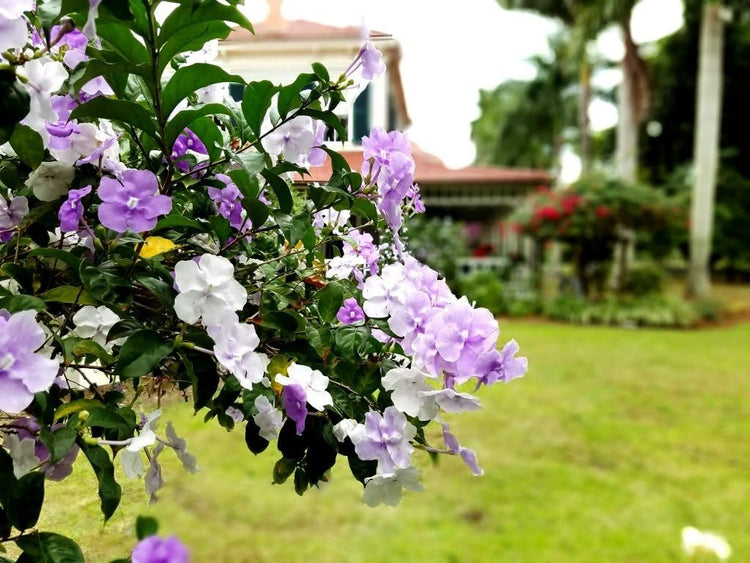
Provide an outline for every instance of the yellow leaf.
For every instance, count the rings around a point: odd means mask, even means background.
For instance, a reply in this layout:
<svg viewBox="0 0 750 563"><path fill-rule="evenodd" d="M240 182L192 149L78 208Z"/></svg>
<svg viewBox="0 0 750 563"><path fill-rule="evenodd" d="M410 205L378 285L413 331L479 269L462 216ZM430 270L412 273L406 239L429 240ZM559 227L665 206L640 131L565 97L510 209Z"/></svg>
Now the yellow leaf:
<svg viewBox="0 0 750 563"><path fill-rule="evenodd" d="M151 258L155 256L169 251L175 248L176 246L171 240L157 236L151 236L146 238L145 243L141 249L139 255L144 258Z"/></svg>

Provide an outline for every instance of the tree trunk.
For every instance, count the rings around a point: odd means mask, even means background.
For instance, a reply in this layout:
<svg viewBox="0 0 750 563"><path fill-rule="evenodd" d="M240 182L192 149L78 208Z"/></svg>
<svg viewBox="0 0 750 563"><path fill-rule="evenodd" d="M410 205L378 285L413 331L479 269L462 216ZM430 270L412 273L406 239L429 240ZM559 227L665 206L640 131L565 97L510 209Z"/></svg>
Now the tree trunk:
<svg viewBox="0 0 750 563"><path fill-rule="evenodd" d="M705 298L710 296L711 289L709 263L711 248L720 130L722 93L723 47L724 26L721 16L721 7L720 3L706 2L703 8L701 28L698 73L698 85L694 139L694 156L695 178L692 194L690 222L690 262L687 291L689 296L697 298Z"/></svg>
<svg viewBox="0 0 750 563"><path fill-rule="evenodd" d="M580 138L581 171L583 175L590 170L591 158L591 145L590 122L588 112L591 101L591 66L584 48L584 51L581 62L580 79L580 93L578 115Z"/></svg>

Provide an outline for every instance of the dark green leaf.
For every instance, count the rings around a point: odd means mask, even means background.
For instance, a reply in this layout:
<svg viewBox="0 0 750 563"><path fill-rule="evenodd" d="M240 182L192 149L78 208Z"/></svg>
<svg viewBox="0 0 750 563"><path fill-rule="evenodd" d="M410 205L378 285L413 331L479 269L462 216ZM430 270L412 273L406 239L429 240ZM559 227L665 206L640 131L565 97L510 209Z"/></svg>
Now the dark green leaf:
<svg viewBox="0 0 750 563"><path fill-rule="evenodd" d="M0 298L0 309L5 308L11 313L27 310L32 310L41 311L46 309L46 304L41 299L27 295L13 295Z"/></svg>
<svg viewBox="0 0 750 563"><path fill-rule="evenodd" d="M249 450L256 455L263 452L269 446L269 441L260 436L260 429L252 417L248 417L245 432L245 442Z"/></svg>
<svg viewBox="0 0 750 563"><path fill-rule="evenodd" d="M171 308L174 304L175 292L173 286L160 279L150 276L142 275L135 278L137 282L144 286L147 289L164 305Z"/></svg>
<svg viewBox="0 0 750 563"><path fill-rule="evenodd" d="M95 265L86 262L82 262L79 271L79 276L84 287L93 298L101 302L113 304L124 298L126 293L132 290L130 281L121 275L114 264L110 262L105 264Z"/></svg>
<svg viewBox="0 0 750 563"><path fill-rule="evenodd" d="M116 373L125 379L139 377L149 374L165 358L173 351L173 343L165 341L157 332L150 330L140 330L130 335L121 349L116 369Z"/></svg>
<svg viewBox="0 0 750 563"><path fill-rule="evenodd" d="M315 328L310 325L306 326L306 334L309 342L321 358L325 359L325 358L330 350L331 344L331 336L330 331L327 327Z"/></svg>
<svg viewBox="0 0 750 563"><path fill-rule="evenodd" d="M283 213L290 214L293 208L293 200L289 186L285 180L269 171L263 170L262 176L271 187L276 195L279 203L279 210Z"/></svg>
<svg viewBox="0 0 750 563"><path fill-rule="evenodd" d="M36 532L17 539L15 544L23 551L24 555L31 556L30 563L84 563L84 559L83 554L79 546L72 540L64 536L58 534L47 532Z"/></svg>
<svg viewBox="0 0 750 563"><path fill-rule="evenodd" d="M364 217L373 222L377 222L378 218L378 213L376 208L372 201L361 198L356 198L352 204L352 211L356 214Z"/></svg>
<svg viewBox="0 0 750 563"><path fill-rule="evenodd" d="M241 200L242 207L246 210L253 227L256 229L262 227L269 215L269 208L257 199L245 198Z"/></svg>
<svg viewBox="0 0 750 563"><path fill-rule="evenodd" d="M31 168L36 168L43 161L45 148L41 136L29 127L25 125L18 124L15 129L10 139L10 144L21 160Z"/></svg>
<svg viewBox="0 0 750 563"><path fill-rule="evenodd" d="M12 525L9 521L6 510L0 506L0 539L4 539L10 537L12 530ZM10 559L6 559L0 556L0 563L13 563Z"/></svg>
<svg viewBox="0 0 750 563"><path fill-rule="evenodd" d="M185 51L193 51L200 50L204 46L205 42L215 39L225 39L230 33L232 28L220 21L196 21L187 25L172 35L170 39L163 45L159 54L159 63L157 68L158 76L161 76L163 71L174 57Z"/></svg>
<svg viewBox="0 0 750 563"><path fill-rule="evenodd" d="M199 137L206 147L211 160L217 160L221 157L223 141L222 133L212 119L208 117L199 117L191 123L190 129Z"/></svg>
<svg viewBox="0 0 750 563"><path fill-rule="evenodd" d="M39 471L26 474L16 481L8 492L7 500L5 507L9 519L15 528L23 531L35 526L39 517L44 499L44 484L45 478L43 473Z"/></svg>
<svg viewBox="0 0 750 563"><path fill-rule="evenodd" d="M184 2L167 17L162 24L158 38L157 44L160 48L177 33L188 26L197 22L222 21L230 21L236 23L252 32L253 28L248 19L235 7L222 4L214 0L204 0L200 3L192 2Z"/></svg>
<svg viewBox="0 0 750 563"><path fill-rule="evenodd" d="M341 140L346 140L348 135L346 128L339 117L334 112L319 110L312 108L305 108L300 110L299 115L306 115L318 120L322 121L337 133Z"/></svg>
<svg viewBox="0 0 750 563"><path fill-rule="evenodd" d="M139 541L147 537L155 535L158 533L158 523L156 519L152 517L138 515L136 522L136 535Z"/></svg>
<svg viewBox="0 0 750 563"><path fill-rule="evenodd" d="M296 331L299 325L297 318L289 313L282 311L272 311L264 314L260 322L261 326L272 328L289 332L293 332Z"/></svg>
<svg viewBox="0 0 750 563"><path fill-rule="evenodd" d="M118 21L111 20L104 22L97 23L97 34L106 48L116 53L125 60L137 65L146 65L149 60L149 54L146 48L136 37L133 33L129 25Z"/></svg>
<svg viewBox="0 0 750 563"><path fill-rule="evenodd" d="M311 86L317 81L317 77L313 74L309 73L302 73L290 84L280 88L278 98L278 112L281 119L285 118L290 110L300 107L302 101L301 92Z"/></svg>
<svg viewBox="0 0 750 563"><path fill-rule="evenodd" d="M68 453L75 443L77 434L74 429L66 427L61 427L51 433L45 430L41 430L40 438L50 453L50 463L56 463L64 458Z"/></svg>
<svg viewBox="0 0 750 563"><path fill-rule="evenodd" d="M14 72L10 70L2 70L0 73L0 92L2 92L2 96L0 96L0 144L7 142L11 137L16 127L17 123L29 113L30 103L30 96L24 87L16 80L16 76Z"/></svg>
<svg viewBox="0 0 750 563"><path fill-rule="evenodd" d="M206 63L198 63L180 68L175 73L169 80L162 90L162 109L165 116L170 115L179 102L201 88L218 83L236 83L243 84L244 80L238 75L231 75L218 66Z"/></svg>
<svg viewBox="0 0 750 563"><path fill-rule="evenodd" d="M8 491L9 492L16 480L14 474L13 461L9 453L4 449L0 447L0 504L5 504L7 500Z"/></svg>
<svg viewBox="0 0 750 563"><path fill-rule="evenodd" d="M108 365L114 362L114 358L99 344L91 340L80 340L73 348L72 352L74 356L81 357L91 355L99 359L103 365Z"/></svg>
<svg viewBox="0 0 750 563"><path fill-rule="evenodd" d="M45 302L57 302L69 304L75 303L81 305L96 305L98 304L89 293L85 291L82 287L66 285L62 285L51 289L42 294L41 297Z"/></svg>
<svg viewBox="0 0 750 563"><path fill-rule="evenodd" d="M159 138L157 133L156 124L148 110L142 106L132 101L112 99L103 96L99 96L77 107L71 112L70 119L109 119L121 123L132 126L146 134L158 142Z"/></svg>
<svg viewBox="0 0 750 563"><path fill-rule="evenodd" d="M329 156L332 162L332 171L336 172L340 171L351 172L351 168L345 158L339 153L329 148L324 146L323 149Z"/></svg>
<svg viewBox="0 0 750 563"><path fill-rule="evenodd" d="M232 159L241 165L245 172L251 177L253 177L265 168L265 154L255 151L246 150L238 153L230 153Z"/></svg>
<svg viewBox="0 0 750 563"><path fill-rule="evenodd" d="M304 456L307 445L305 434L301 435L297 435L296 424L291 418L287 418L279 433L277 444L278 449L286 459L301 460Z"/></svg>
<svg viewBox="0 0 750 563"><path fill-rule="evenodd" d="M232 233L231 225L225 217L218 215L214 215L209 218L209 222L221 245L225 245Z"/></svg>
<svg viewBox="0 0 750 563"><path fill-rule="evenodd" d="M374 475L375 475L377 467L377 461L373 460L363 461L358 458L355 453L348 456L349 467L354 477L363 484L365 483L365 479Z"/></svg>
<svg viewBox="0 0 750 563"><path fill-rule="evenodd" d="M355 359L360 357L360 348L365 341L369 338L370 332L367 327L359 327L347 326L335 330L334 335L336 347L338 352L342 357L350 359Z"/></svg>
<svg viewBox="0 0 750 563"><path fill-rule="evenodd" d="M319 291L317 295L318 301L318 309L321 319L327 323L331 322L336 316L343 303L344 296L341 286L336 282L329 282L323 289Z"/></svg>
<svg viewBox="0 0 750 563"><path fill-rule="evenodd" d="M271 104L272 99L277 89L270 81L264 80L265 81L253 82L248 83L243 94L242 107L243 114L248 125L258 139L261 135L261 127L265 117Z"/></svg>
<svg viewBox="0 0 750 563"><path fill-rule="evenodd" d="M62 405L54 412L54 420L58 420L84 410L92 411L92 410L104 408L106 406L101 402L94 399L78 399Z"/></svg>
<svg viewBox="0 0 750 563"><path fill-rule="evenodd" d="M331 79L328 71L326 67L322 64L318 62L312 63L312 68L314 72L322 81L327 82Z"/></svg>
<svg viewBox="0 0 750 563"><path fill-rule="evenodd" d="M273 470L273 482L276 484L283 484L294 471L296 466L296 460L283 457L275 463Z"/></svg>
<svg viewBox="0 0 750 563"><path fill-rule="evenodd" d="M132 435L133 429L133 425L128 422L119 414L112 410L106 408L104 409L98 409L91 411L89 418L86 422L86 426L91 427L100 427L106 429L113 429L126 431Z"/></svg>
<svg viewBox="0 0 750 563"><path fill-rule="evenodd" d="M53 248L45 248L43 247L34 249L29 252L29 256L51 258L65 264L77 272L82 261L80 257L76 256L69 251Z"/></svg>
<svg viewBox="0 0 750 563"><path fill-rule="evenodd" d="M305 469L302 467L298 467L295 471L294 478L294 482L295 492L301 497L307 489L308 485L308 478Z"/></svg>
<svg viewBox="0 0 750 563"><path fill-rule="evenodd" d="M96 475L99 484L98 491L100 499L100 506L105 522L113 515L121 500L122 490L119 484L115 481L114 472L114 467L106 451L100 446L92 446L87 444L83 439L79 438L77 442L79 446L89 461Z"/></svg>
<svg viewBox="0 0 750 563"><path fill-rule="evenodd" d="M175 213L171 213L158 221L152 232L154 232L174 227L186 227L192 229L203 231L206 230L206 225L197 220L191 219L180 214Z"/></svg>

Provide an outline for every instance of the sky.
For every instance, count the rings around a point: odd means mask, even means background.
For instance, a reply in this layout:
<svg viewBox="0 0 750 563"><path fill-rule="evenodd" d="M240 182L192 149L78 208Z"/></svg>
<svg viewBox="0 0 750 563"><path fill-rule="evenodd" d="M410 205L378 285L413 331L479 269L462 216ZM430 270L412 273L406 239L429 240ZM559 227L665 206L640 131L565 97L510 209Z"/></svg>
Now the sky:
<svg viewBox="0 0 750 563"><path fill-rule="evenodd" d="M475 150L470 137L471 122L479 116L479 89L493 89L504 80L532 78L534 69L526 60L534 54L547 52L547 36L557 29L555 23L529 13L502 10L494 0L322 0L285 0L281 13L288 20L303 19L336 26L363 25L370 29L389 33L400 42L402 50L401 70L408 110L412 119L409 136L421 148L438 156L450 167L461 167L473 163ZM682 25L682 0L641 0L634 11L631 23L636 42L651 41L677 30ZM600 36L594 47L611 60L619 60L623 51L617 28L610 28ZM617 120L616 107L597 101L589 110L594 129L611 127ZM246 10L251 21L261 21L268 11L264 0L246 0ZM613 71L595 77L598 83L613 85L620 81L619 71Z"/></svg>

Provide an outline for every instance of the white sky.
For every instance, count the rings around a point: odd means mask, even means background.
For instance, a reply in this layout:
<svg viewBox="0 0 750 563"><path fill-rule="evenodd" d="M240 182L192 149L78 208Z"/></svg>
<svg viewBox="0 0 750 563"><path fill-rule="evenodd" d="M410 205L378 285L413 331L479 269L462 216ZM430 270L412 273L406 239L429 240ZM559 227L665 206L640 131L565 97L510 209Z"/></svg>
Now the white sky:
<svg viewBox="0 0 750 563"><path fill-rule="evenodd" d="M361 25L391 34L400 42L402 49L401 69L407 104L413 124L409 131L410 138L423 149L440 157L450 167L470 165L476 154L470 138L470 124L478 115L479 89L493 89L502 81L512 78L531 78L534 69L525 61L531 55L548 51L546 37L555 30L555 24L531 14L506 11L500 8L495 0L355 0L285 0L281 13L288 19L303 19L336 26ZM682 25L682 0L641 0L633 14L632 27L636 42L653 40L676 30ZM601 129L616 123L617 111L610 103L598 102L589 110L593 128ZM617 29L603 33L595 47L607 57L615 61L621 56L622 48ZM246 0L247 11L251 21L261 21L268 11L264 0ZM618 83L621 76L615 71L595 77L598 83Z"/></svg>

